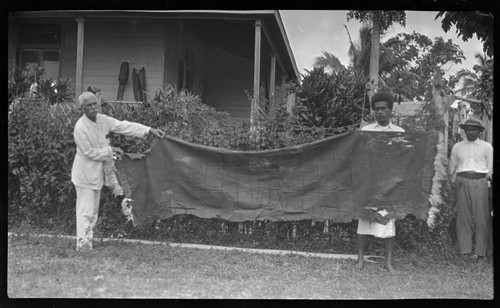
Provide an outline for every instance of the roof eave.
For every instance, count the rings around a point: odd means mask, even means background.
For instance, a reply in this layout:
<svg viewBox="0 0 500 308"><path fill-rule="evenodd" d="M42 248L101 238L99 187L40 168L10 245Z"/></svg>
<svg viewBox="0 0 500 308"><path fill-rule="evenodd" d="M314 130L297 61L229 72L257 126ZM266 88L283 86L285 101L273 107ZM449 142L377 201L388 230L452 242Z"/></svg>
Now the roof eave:
<svg viewBox="0 0 500 308"><path fill-rule="evenodd" d="M282 35L288 54L289 57L292 63L293 68L296 78L300 83L300 74L298 69L296 63L290 44L288 40L288 37L285 30L279 11L275 11L274 14Z"/></svg>
<svg viewBox="0 0 500 308"><path fill-rule="evenodd" d="M279 30L292 68L292 73L297 81L300 81L300 75L295 60L279 11L275 10L251 10L247 11L239 10L53 10L51 11L25 11L11 12L10 15L17 18L28 18L32 17L43 18L74 18L75 16L92 17L147 17L145 15L150 18L159 18L167 16L182 18L213 18L246 19L267 18L272 18Z"/></svg>

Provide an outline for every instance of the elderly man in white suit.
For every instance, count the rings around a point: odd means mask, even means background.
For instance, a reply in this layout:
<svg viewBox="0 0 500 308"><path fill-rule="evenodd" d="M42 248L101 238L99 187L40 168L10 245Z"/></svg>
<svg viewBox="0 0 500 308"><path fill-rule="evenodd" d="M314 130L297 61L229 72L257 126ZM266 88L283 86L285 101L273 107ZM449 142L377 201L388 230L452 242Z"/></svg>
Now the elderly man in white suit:
<svg viewBox="0 0 500 308"><path fill-rule="evenodd" d="M92 92L83 92L78 98L78 105L84 113L77 122L74 129L74 137L77 149L72 168L71 178L76 190L77 197L76 204L77 250L92 250L93 229L97 220L101 191L104 181L104 163L111 160L115 157L120 157L123 153L120 148L110 146L109 132L141 138L151 134L162 139L165 134L162 130L153 128L137 123L118 120L100 113L98 99Z"/></svg>

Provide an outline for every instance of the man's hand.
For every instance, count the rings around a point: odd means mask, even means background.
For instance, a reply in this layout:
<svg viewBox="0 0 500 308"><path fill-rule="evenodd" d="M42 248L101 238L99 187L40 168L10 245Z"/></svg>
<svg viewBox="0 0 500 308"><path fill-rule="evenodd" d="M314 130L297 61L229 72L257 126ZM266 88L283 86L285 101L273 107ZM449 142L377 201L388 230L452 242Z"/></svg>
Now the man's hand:
<svg viewBox="0 0 500 308"><path fill-rule="evenodd" d="M151 128L149 132L155 136L159 138L163 138L165 136L165 132L163 130L159 129L157 129Z"/></svg>
<svg viewBox="0 0 500 308"><path fill-rule="evenodd" d="M123 150L118 147L112 147L113 153L114 158L118 160L120 160L121 159L123 154Z"/></svg>
<svg viewBox="0 0 500 308"><path fill-rule="evenodd" d="M379 223L380 224L385 225L389 222L390 218L386 216L384 216L377 212L374 217L375 222Z"/></svg>
<svg viewBox="0 0 500 308"><path fill-rule="evenodd" d="M457 172L453 172L449 177L450 183L453 184L455 183L457 174L455 173Z"/></svg>

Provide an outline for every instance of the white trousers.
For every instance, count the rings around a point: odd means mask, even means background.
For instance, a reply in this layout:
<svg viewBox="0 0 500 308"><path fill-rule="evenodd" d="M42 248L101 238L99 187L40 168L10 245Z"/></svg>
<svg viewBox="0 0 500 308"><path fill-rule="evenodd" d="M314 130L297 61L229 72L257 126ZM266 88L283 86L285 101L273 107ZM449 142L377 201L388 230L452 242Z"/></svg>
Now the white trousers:
<svg viewBox="0 0 500 308"><path fill-rule="evenodd" d="M77 236L76 250L92 249L93 229L97 221L101 191L100 189L98 190L90 189L75 185L77 198L76 203L76 238Z"/></svg>

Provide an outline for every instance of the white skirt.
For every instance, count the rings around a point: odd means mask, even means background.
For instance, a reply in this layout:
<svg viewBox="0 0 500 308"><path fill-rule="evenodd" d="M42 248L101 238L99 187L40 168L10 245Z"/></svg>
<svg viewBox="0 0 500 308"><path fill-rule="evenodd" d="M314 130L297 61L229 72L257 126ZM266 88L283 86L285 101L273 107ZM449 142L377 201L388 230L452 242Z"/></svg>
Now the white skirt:
<svg viewBox="0 0 500 308"><path fill-rule="evenodd" d="M372 235L379 238L387 238L395 236L395 219L393 218L385 225L375 222L371 222L359 219L357 233L365 235Z"/></svg>

